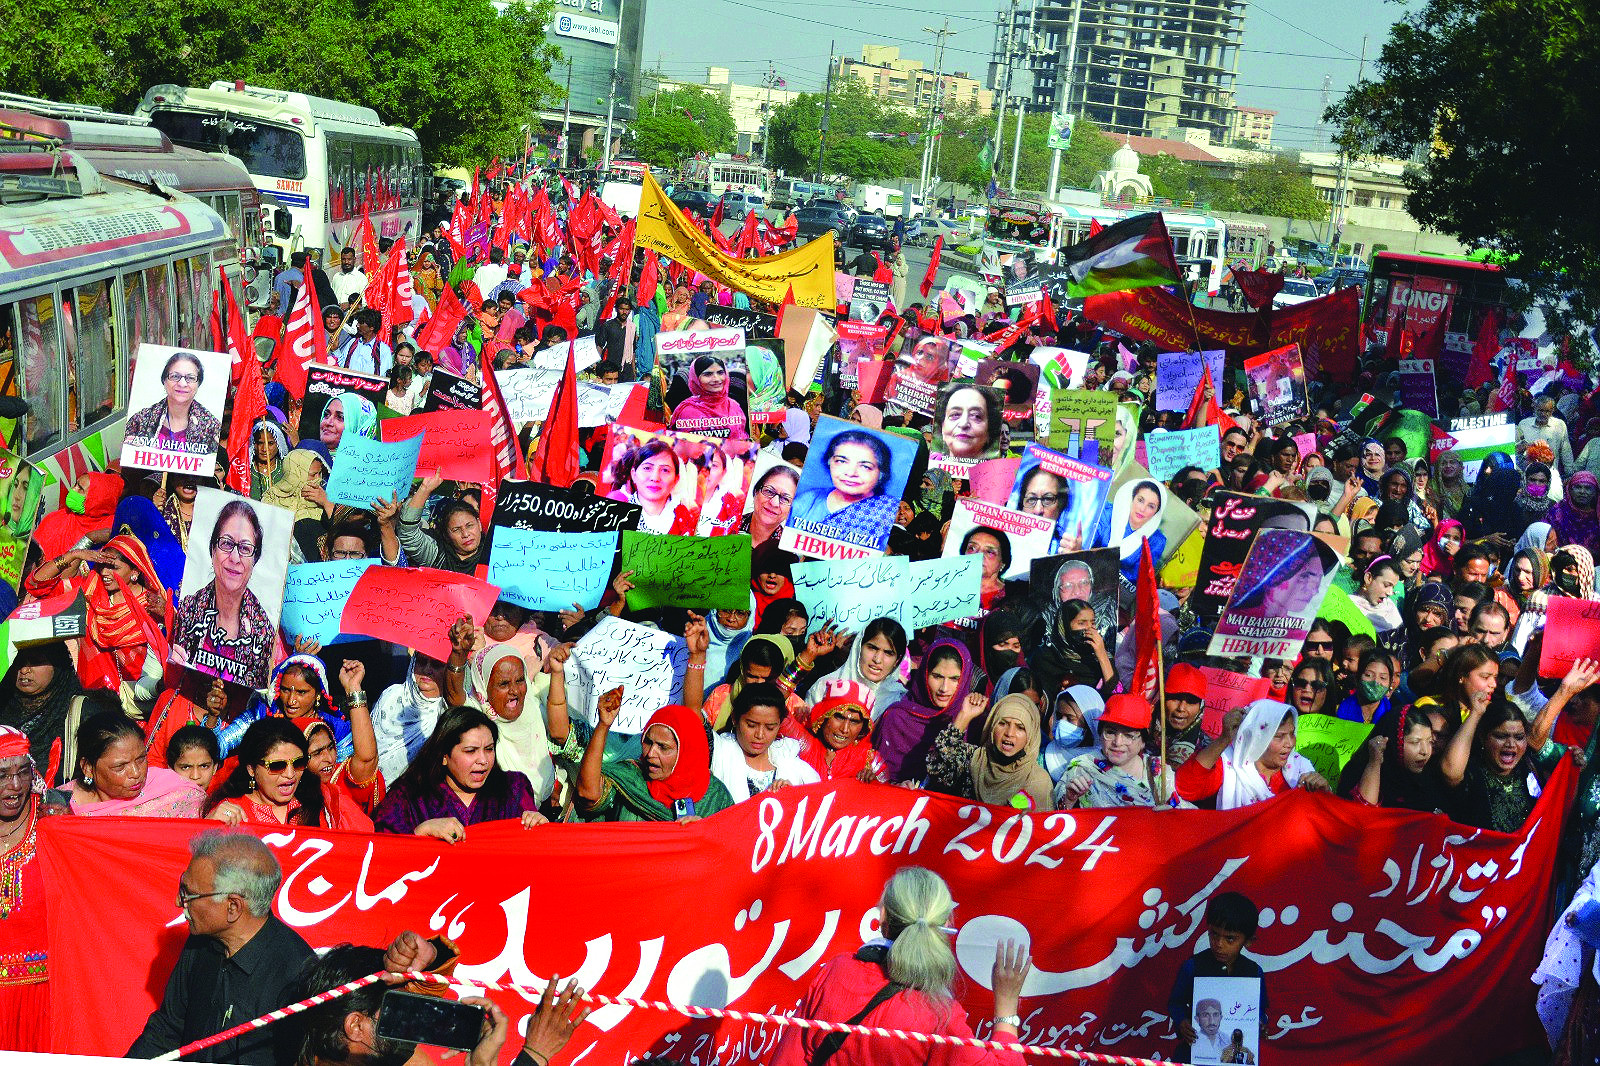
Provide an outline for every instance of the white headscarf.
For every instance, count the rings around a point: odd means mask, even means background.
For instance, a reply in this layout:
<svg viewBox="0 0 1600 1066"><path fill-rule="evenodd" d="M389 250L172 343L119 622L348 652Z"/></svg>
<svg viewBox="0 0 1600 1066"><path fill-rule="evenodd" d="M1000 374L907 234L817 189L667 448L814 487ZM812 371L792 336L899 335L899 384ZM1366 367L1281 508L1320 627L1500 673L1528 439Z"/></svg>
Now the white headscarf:
<svg viewBox="0 0 1600 1066"><path fill-rule="evenodd" d="M1247 713L1236 735L1222 756L1224 781L1217 799L1217 810L1226 810L1266 801L1274 795L1256 765L1287 716L1297 725L1298 714L1291 705L1270 699L1256 699L1246 706ZM1290 767L1286 764L1284 772L1287 781Z"/></svg>
<svg viewBox="0 0 1600 1066"><path fill-rule="evenodd" d="M713 734L711 773L724 785L734 802L742 802L751 798L748 762L733 733L729 731ZM774 782L782 781L792 785L817 783L821 780L820 774L800 758L800 744L796 739L778 736L768 747L768 756L775 770Z"/></svg>
<svg viewBox="0 0 1600 1066"><path fill-rule="evenodd" d="M521 713L514 721L503 718L490 708L488 697L489 682L496 665L509 657L527 666L522 651L510 643L488 644L468 660L466 704L484 712L496 725L499 735L496 747L496 760L501 769L522 773L528 778L541 802L549 798L554 789L555 769L549 749L543 704L549 687L548 675L541 672L527 679L527 691Z"/></svg>
<svg viewBox="0 0 1600 1066"><path fill-rule="evenodd" d="M1053 781L1059 781L1073 758L1079 755L1098 751L1098 724L1105 707L1104 700L1096 690L1086 685L1072 685L1062 690L1054 699L1057 703L1063 695L1070 698L1084 716L1084 736L1075 744L1066 744L1064 737L1069 726L1065 719L1057 717L1052 732L1053 738L1046 746L1042 754L1043 764Z"/></svg>
<svg viewBox="0 0 1600 1066"><path fill-rule="evenodd" d="M383 691L372 711L372 718L379 745L379 769L388 783L397 781L430 735L446 704L444 694L434 698L424 697L415 679L417 664L413 655L404 682L391 685Z"/></svg>
<svg viewBox="0 0 1600 1066"><path fill-rule="evenodd" d="M1139 556L1141 542L1154 535L1160 528L1167 502L1167 490L1154 477L1144 477L1129 482L1126 495L1120 490L1113 499L1110 515L1109 546L1117 547L1123 559ZM1133 498L1137 494L1139 486L1147 483L1156 487L1159 502L1157 512L1139 529L1128 533L1129 515Z"/></svg>
<svg viewBox="0 0 1600 1066"><path fill-rule="evenodd" d="M715 610L707 612L706 619L709 640L706 656L704 677L708 689L720 683L726 675L730 653L735 645L742 647L741 636L747 638L754 630L756 622L756 603L753 590L750 596L749 614L744 625L738 629L729 629L720 623Z"/></svg>
<svg viewBox="0 0 1600 1066"><path fill-rule="evenodd" d="M899 670L905 660L905 651L901 653L894 666L882 682L875 682L868 678L860 664L864 646L865 628L862 633L857 635L843 665L813 682L807 693L807 701L814 705L824 697L826 684L831 680L841 679L859 683L874 694L870 710L871 723L875 723L889 706L905 698L907 691L899 676Z"/></svg>

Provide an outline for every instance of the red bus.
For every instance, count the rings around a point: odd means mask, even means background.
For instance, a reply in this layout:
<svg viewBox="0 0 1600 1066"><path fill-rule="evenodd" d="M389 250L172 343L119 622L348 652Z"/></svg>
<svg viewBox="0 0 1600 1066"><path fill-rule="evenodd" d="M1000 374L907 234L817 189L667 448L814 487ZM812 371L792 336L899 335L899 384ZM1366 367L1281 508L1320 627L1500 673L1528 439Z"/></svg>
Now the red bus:
<svg viewBox="0 0 1600 1066"><path fill-rule="evenodd" d="M1504 267L1474 258L1406 254L1381 250L1374 256L1363 318L1375 339L1385 343L1388 331L1398 322L1418 331L1430 327L1441 313L1447 315L1445 351L1470 355L1485 315L1494 307L1504 312L1509 282Z"/></svg>

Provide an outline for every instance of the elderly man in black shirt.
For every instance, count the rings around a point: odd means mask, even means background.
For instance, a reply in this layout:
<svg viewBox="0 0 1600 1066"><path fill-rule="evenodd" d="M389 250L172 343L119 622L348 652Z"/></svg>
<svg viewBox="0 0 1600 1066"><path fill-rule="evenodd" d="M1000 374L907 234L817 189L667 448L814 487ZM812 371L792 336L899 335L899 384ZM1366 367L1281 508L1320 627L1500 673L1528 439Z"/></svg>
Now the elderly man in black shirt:
<svg viewBox="0 0 1600 1066"><path fill-rule="evenodd" d="M179 880L177 904L182 908L190 933L164 991L162 1001L127 1054L130 1058L152 1058L289 1003L288 989L313 951L303 938L272 914L271 903L282 880L281 868L269 848L256 837L244 832L208 831L190 840L191 861ZM271 1028L248 1033L187 1056L189 1060L238 1064L242 1066L272 1066L277 1061Z"/></svg>

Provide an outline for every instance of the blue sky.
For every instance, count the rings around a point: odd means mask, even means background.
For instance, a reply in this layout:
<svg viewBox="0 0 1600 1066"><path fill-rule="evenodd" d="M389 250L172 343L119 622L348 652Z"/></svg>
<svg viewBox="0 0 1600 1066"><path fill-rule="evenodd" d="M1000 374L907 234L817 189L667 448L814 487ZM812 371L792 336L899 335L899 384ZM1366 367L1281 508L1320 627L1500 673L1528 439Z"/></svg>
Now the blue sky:
<svg viewBox="0 0 1600 1066"><path fill-rule="evenodd" d="M736 83L758 84L771 65L792 89L821 89L831 40L839 52L859 55L862 43L899 44L903 55L934 65L934 36L923 27L938 28L947 16L951 32L946 45L946 68L984 78L1000 3L977 0L934 0L921 6L906 0L648 0L643 56L646 68L660 67L677 80L701 82L707 66L728 66ZM1416 3L1401 4L1388 0L1269 0L1249 0L1236 96L1239 104L1276 109L1275 146L1314 148L1325 77L1330 81L1332 99L1355 80L1364 34L1369 62L1381 48L1393 21Z"/></svg>

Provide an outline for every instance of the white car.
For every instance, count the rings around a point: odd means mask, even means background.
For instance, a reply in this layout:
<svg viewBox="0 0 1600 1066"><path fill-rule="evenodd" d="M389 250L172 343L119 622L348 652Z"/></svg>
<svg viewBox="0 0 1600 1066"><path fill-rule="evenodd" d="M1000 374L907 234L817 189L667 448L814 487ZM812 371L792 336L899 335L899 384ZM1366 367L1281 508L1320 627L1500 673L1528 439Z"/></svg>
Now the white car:
<svg viewBox="0 0 1600 1066"><path fill-rule="evenodd" d="M1273 299L1272 306L1276 309L1294 305L1318 298L1322 295L1310 280L1298 279L1286 279L1282 289Z"/></svg>

